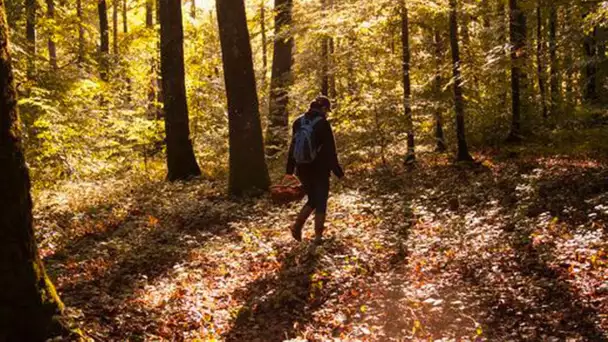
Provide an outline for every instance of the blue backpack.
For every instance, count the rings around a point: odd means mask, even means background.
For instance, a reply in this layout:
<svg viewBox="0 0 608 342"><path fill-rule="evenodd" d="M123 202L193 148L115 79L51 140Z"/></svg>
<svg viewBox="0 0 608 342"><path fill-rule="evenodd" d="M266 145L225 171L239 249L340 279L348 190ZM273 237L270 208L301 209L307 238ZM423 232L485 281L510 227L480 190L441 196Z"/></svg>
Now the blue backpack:
<svg viewBox="0 0 608 342"><path fill-rule="evenodd" d="M314 138L314 128L316 124L320 122L324 118L318 116L311 120L306 118L304 115L300 119L300 127L295 133L293 138L294 140L294 145L293 156L297 164L310 164L315 160L320 150L320 148Z"/></svg>

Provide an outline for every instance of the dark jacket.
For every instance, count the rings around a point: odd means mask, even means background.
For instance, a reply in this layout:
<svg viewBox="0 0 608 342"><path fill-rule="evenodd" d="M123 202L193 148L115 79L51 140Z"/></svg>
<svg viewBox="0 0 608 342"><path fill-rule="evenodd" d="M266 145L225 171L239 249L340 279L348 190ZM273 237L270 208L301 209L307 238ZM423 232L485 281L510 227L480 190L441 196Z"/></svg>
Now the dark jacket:
<svg viewBox="0 0 608 342"><path fill-rule="evenodd" d="M338 159L335 141L332 129L330 123L325 119L324 114L313 109L305 114L308 119L312 119L318 116L324 117L314 127L313 139L315 139L315 144L320 147L319 153L313 162L308 164L297 165L293 156L294 142L292 138L292 141L289 150L286 173L293 176L295 170L298 176L309 178L325 177L329 178L331 171L339 178L343 177L344 173ZM301 116L293 123L292 132L293 137L301 125Z"/></svg>

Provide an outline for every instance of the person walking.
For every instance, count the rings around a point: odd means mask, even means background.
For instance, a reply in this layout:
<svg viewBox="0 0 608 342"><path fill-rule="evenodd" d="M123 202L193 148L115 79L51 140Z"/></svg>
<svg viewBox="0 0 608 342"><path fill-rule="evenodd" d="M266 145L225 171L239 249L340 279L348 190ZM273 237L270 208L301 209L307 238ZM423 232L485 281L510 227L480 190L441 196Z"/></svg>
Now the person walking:
<svg viewBox="0 0 608 342"><path fill-rule="evenodd" d="M325 226L331 172L341 180L344 176L344 172L339 162L333 132L327 116L332 106L331 102L326 96L320 96L311 103L308 111L294 122L292 129L293 136L289 150L285 178L293 178L295 174L302 184L308 199L306 203L299 213L291 229L291 234L295 240L301 241L303 227L310 216L314 211L315 242L321 242Z"/></svg>

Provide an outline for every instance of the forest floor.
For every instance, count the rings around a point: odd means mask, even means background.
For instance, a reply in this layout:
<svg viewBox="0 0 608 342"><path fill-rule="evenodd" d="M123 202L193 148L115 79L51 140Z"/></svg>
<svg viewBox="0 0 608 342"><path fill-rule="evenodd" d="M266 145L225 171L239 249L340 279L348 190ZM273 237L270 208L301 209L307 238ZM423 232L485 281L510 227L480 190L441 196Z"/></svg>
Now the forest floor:
<svg viewBox="0 0 608 342"><path fill-rule="evenodd" d="M293 242L288 231L298 205L278 207L267 198L236 200L224 196L225 185L203 180L174 184L158 181L124 181L101 184L76 184L64 191L38 196L36 217L44 260L63 300L88 336L97 341L149 340L304 341L396 341L400 340L479 341L608 341L608 161L586 156L544 156L536 153L490 152L476 155L477 165L454 165L447 155L421 154L417 166L405 170L396 160L388 166L351 162L348 182L335 184L330 202L327 239L321 246L311 245L312 227L308 226L304 243Z"/></svg>

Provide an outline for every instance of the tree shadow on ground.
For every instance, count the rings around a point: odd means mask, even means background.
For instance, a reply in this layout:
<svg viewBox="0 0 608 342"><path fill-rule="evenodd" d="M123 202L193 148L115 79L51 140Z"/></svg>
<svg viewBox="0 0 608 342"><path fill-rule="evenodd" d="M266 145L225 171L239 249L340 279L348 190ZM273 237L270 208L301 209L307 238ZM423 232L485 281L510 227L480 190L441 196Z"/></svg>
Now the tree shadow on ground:
<svg viewBox="0 0 608 342"><path fill-rule="evenodd" d="M122 339L145 334L144 329L154 328L142 326L129 327L128 323L120 322L120 313L130 317L141 316L139 322L146 321L151 327L154 319L149 313L134 309L129 304L138 290L167 274L171 269L181 262L188 259L191 250L202 247L213 237L229 235L233 232L232 223L247 220L256 210L254 200L235 202L227 198L210 196L203 199L193 198L172 198L168 194L163 199L153 200L149 203L136 206L132 211L132 215L127 215L111 229L88 235L72 241L54 255L46 260L50 274L56 277L56 285L64 301L68 306L80 309L88 321L93 321L107 329L105 337ZM136 204L150 199L150 194L144 190L135 194Z"/></svg>
<svg viewBox="0 0 608 342"><path fill-rule="evenodd" d="M279 259L282 265L279 271L250 283L240 296L246 297L246 302L239 311L230 330L225 335L226 341L281 341L295 337L295 331L310 322L315 311L321 307L330 296L335 295L330 289L331 275L315 275L321 268L320 264L323 258L345 253L345 246L334 239L327 239L320 246L301 244L280 255ZM286 246L279 246L279 252Z"/></svg>

